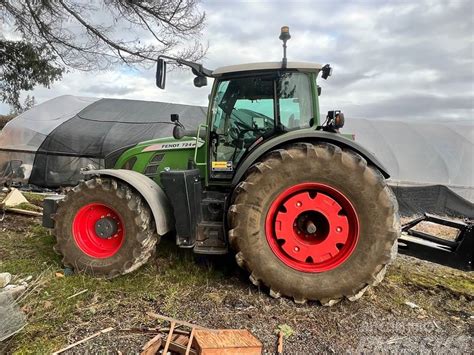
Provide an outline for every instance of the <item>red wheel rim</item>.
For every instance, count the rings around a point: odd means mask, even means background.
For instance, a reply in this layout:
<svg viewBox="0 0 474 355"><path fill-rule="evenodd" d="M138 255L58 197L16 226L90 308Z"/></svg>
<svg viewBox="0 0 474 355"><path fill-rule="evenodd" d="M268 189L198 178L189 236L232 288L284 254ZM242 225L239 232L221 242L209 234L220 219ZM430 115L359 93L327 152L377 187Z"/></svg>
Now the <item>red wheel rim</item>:
<svg viewBox="0 0 474 355"><path fill-rule="evenodd" d="M94 258L108 258L116 254L121 247L124 240L124 231L122 219L116 211L106 205L98 203L92 203L84 206L78 211L73 221L72 230L74 239L78 247L87 255ZM107 219L115 224L116 231L111 235L107 237L101 236L97 233L96 227L98 222L105 219Z"/></svg>
<svg viewBox="0 0 474 355"><path fill-rule="evenodd" d="M318 183L302 183L291 187L280 193L270 206L265 225L267 241L273 252L283 263L292 268L304 272L323 272L331 270L339 266L347 260L354 250L359 238L359 223L356 211L347 197L336 189L327 185Z"/></svg>

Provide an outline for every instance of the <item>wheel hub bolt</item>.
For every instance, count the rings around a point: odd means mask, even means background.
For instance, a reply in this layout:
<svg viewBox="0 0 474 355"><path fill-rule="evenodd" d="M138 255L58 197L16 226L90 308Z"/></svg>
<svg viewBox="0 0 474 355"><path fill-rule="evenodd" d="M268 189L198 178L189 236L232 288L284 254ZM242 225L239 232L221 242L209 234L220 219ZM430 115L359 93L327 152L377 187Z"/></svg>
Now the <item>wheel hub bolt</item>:
<svg viewBox="0 0 474 355"><path fill-rule="evenodd" d="M295 252L298 252L299 251L299 247L297 246L295 246L294 249Z"/></svg>
<svg viewBox="0 0 474 355"><path fill-rule="evenodd" d="M306 224L306 230L308 234L313 234L317 231L317 227L316 226L312 221L308 221Z"/></svg>
<svg viewBox="0 0 474 355"><path fill-rule="evenodd" d="M296 204L297 207L301 207L302 205L302 204L299 200Z"/></svg>
<svg viewBox="0 0 474 355"><path fill-rule="evenodd" d="M341 227L337 227L336 230L337 232L341 232L342 230L342 228Z"/></svg>

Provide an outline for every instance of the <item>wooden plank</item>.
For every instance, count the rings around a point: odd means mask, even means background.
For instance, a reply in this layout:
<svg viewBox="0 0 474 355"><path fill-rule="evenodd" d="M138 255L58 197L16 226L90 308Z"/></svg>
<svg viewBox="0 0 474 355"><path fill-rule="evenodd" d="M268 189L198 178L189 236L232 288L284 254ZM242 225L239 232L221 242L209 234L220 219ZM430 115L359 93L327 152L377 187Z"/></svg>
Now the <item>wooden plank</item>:
<svg viewBox="0 0 474 355"><path fill-rule="evenodd" d="M167 321L171 322L175 322L177 324L183 325L192 328L201 329L205 329L209 330L209 328L202 327L188 322L179 320L169 317L157 314L153 312L147 312L147 315L153 318Z"/></svg>
<svg viewBox="0 0 474 355"><path fill-rule="evenodd" d="M173 334L176 335L176 334L189 336L190 332L185 330L177 329L177 327L175 327L174 331L173 329ZM165 328L160 328L159 331L163 333L168 333L170 329L169 327Z"/></svg>
<svg viewBox="0 0 474 355"><path fill-rule="evenodd" d="M170 343L173 335L173 331L176 324L174 321L172 321L170 326L170 330L167 338L165 346L163 350L163 354L167 354Z"/></svg>
<svg viewBox="0 0 474 355"><path fill-rule="evenodd" d="M188 346L187 344L185 355L189 355L191 350L191 347L193 342L195 330L195 328L192 328L190 336L189 335Z"/></svg>
<svg viewBox="0 0 474 355"><path fill-rule="evenodd" d="M6 208L5 210L9 212L31 216L39 216L37 217L44 215L40 212L37 212L33 211L20 209L14 208Z"/></svg>
<svg viewBox="0 0 474 355"><path fill-rule="evenodd" d="M140 355L155 355L161 346L162 342L162 339L161 334L158 334L154 337L143 346L142 350L143 350Z"/></svg>
<svg viewBox="0 0 474 355"><path fill-rule="evenodd" d="M98 336L102 334L107 333L113 330L114 329L113 327L109 327L95 333L83 339L69 345L68 346L57 351L52 353L52 355L56 355L61 353L72 348L85 342Z"/></svg>
<svg viewBox="0 0 474 355"><path fill-rule="evenodd" d="M278 342L278 346L277 350L278 354L283 354L283 333L281 330L279 333Z"/></svg>
<svg viewBox="0 0 474 355"><path fill-rule="evenodd" d="M186 347L189 342L189 338L187 336L179 335L178 334L171 342L169 347L169 351L175 352L180 354L185 355L187 350L187 347ZM194 349L190 349L189 355L197 355L197 353Z"/></svg>
<svg viewBox="0 0 474 355"><path fill-rule="evenodd" d="M195 347L199 354L205 355L224 354L228 355L247 354L261 354L262 350L262 343L247 330L223 330L211 331L196 329L194 336L194 341Z"/></svg>

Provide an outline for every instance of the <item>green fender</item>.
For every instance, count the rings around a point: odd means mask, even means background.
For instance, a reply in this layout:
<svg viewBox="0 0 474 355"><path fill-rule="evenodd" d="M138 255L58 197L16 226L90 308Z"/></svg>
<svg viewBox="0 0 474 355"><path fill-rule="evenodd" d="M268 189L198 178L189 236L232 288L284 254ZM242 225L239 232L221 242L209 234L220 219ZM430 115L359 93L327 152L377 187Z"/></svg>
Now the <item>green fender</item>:
<svg viewBox="0 0 474 355"><path fill-rule="evenodd" d="M324 142L331 143L340 147L352 150L360 155L370 164L376 167L382 174L385 178L389 178L390 176L383 164L369 151L354 141L347 138L340 134L321 131L317 131L310 129L312 130L299 130L286 133L270 139L258 146L248 154L240 164L236 172L232 181L232 186L236 186L240 181L248 169L262 157L266 153L274 149L277 149L288 144L300 142L308 142L312 143L319 142Z"/></svg>
<svg viewBox="0 0 474 355"><path fill-rule="evenodd" d="M154 218L157 234L161 236L174 229L174 223L173 210L167 197L163 190L154 181L142 174L135 171L122 169L103 169L101 170L92 170L82 171L81 173L85 175L106 176L113 177L126 183L136 190L144 198L151 210Z"/></svg>

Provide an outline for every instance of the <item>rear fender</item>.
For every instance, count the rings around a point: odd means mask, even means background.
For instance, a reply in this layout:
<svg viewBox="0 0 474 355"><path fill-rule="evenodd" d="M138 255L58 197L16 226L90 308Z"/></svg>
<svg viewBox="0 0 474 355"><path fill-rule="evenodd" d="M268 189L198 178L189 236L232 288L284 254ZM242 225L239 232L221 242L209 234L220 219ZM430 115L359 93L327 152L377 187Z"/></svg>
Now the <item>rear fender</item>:
<svg viewBox="0 0 474 355"><path fill-rule="evenodd" d="M100 170L91 170L80 172L85 175L106 176L113 177L129 185L141 194L151 209L155 222L157 234L161 236L174 229L173 211L170 202L162 189L154 181L142 174L131 170L117 169L104 169Z"/></svg>
<svg viewBox="0 0 474 355"><path fill-rule="evenodd" d="M241 180L249 168L265 154L273 149L277 149L288 144L302 142L307 142L311 143L324 142L331 143L342 148L350 149L365 158L367 162L377 168L386 179L390 176L383 164L370 152L359 144L354 141L344 137L340 134L322 131L306 130L297 130L272 138L258 146L241 162L232 181L232 186L236 186Z"/></svg>

